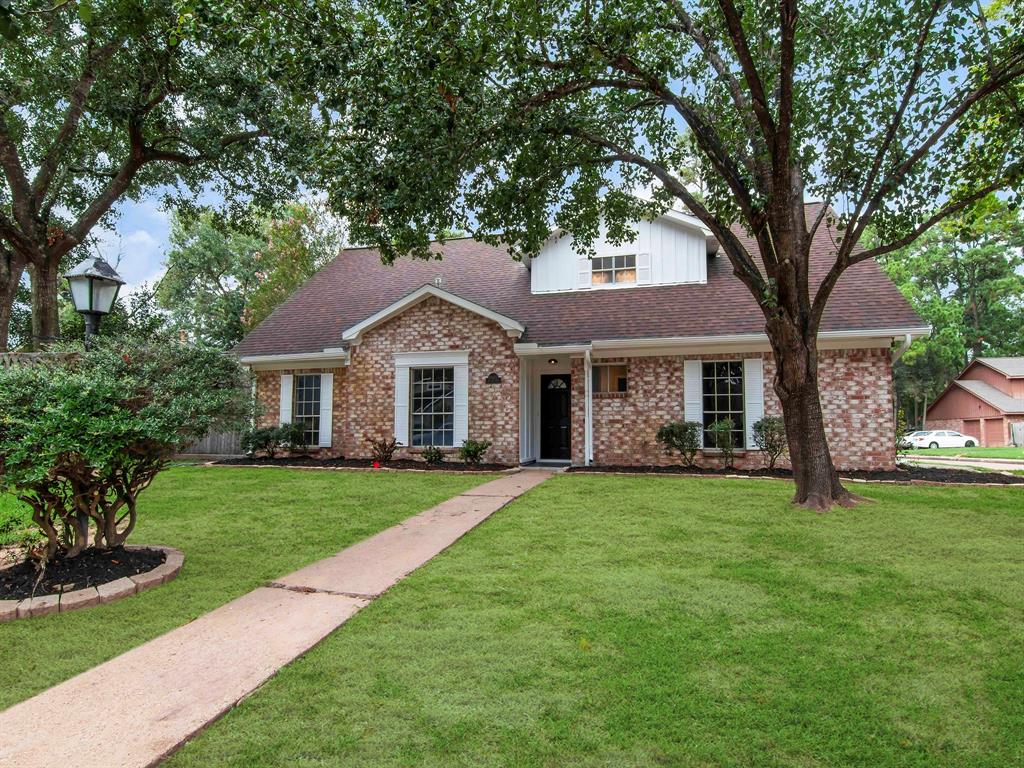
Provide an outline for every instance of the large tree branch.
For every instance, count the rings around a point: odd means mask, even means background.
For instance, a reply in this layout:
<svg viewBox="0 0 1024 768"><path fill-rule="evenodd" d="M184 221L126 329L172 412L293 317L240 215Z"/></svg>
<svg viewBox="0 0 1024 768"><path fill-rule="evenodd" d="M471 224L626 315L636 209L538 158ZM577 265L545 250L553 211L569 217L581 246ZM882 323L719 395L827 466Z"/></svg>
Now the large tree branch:
<svg viewBox="0 0 1024 768"><path fill-rule="evenodd" d="M0 113L0 166L3 170L12 195L12 210L16 221L26 235L33 234L35 226L32 208L30 186L16 146L10 135L6 120L6 109Z"/></svg>
<svg viewBox="0 0 1024 768"><path fill-rule="evenodd" d="M759 134L757 125L749 101L743 91L741 84L730 70L714 44L702 28L697 25L679 0L663 0L677 19L678 23L668 25L672 30L686 35L692 39L716 74L717 78L723 83L729 92L738 114L744 125L747 138L751 143L754 153L747 165L752 177L757 179L766 188L767 176L763 165L757 158L767 152L763 136Z"/></svg>
<svg viewBox="0 0 1024 768"><path fill-rule="evenodd" d="M743 29L741 16L732 0L719 0L719 5L724 17L731 42L752 99L753 110L770 151L774 152L775 135L776 130L768 99Z"/></svg>
<svg viewBox="0 0 1024 768"><path fill-rule="evenodd" d="M714 216L686 189L685 185L663 167L640 154L624 147L613 141L579 128L568 127L554 132L597 146L611 153L602 157L606 160L633 164L646 170L659 179L666 189L682 201L696 217L708 227L726 250L736 274L756 296L763 296L767 287L763 277L746 250L735 235Z"/></svg>
<svg viewBox="0 0 1024 768"><path fill-rule="evenodd" d="M817 328L823 314L826 304L841 276L851 266L881 256L909 245L938 223L957 214L979 200L996 191L1005 187L1011 180L1006 178L1001 179L984 186L954 203L950 203L925 220L905 235L886 244L854 254L838 257L818 287L812 307L812 317L813 327Z"/></svg>
<svg viewBox="0 0 1024 768"><path fill-rule="evenodd" d="M97 78L97 70L110 58L123 42L123 37L112 40L88 55L81 75L70 95L62 124L49 148L42 158L31 188L36 207L46 194L64 152L76 134L90 92Z"/></svg>
<svg viewBox="0 0 1024 768"><path fill-rule="evenodd" d="M945 0L935 0L918 37L915 50L911 72L899 104L887 128L882 141L876 153L864 184L863 192L851 215L851 220L857 220L874 185L883 163L902 124L907 109L916 91L917 85L924 71L923 61L925 46L931 31L932 24L940 8L945 4Z"/></svg>
<svg viewBox="0 0 1024 768"><path fill-rule="evenodd" d="M652 94L671 106L686 122L699 146L731 190L737 203L750 225L755 228L761 226L761 214L755 207L749 188L736 164L712 124L701 115L696 107L683 99L628 57L623 54L608 59L612 65L643 80Z"/></svg>
<svg viewBox="0 0 1024 768"><path fill-rule="evenodd" d="M1024 75L1024 53L1017 53L1006 63L1001 71L964 96L960 104L947 115L924 141L905 158L883 181L864 209L858 220L851 220L848 237L844 238L840 246L840 256L848 256L870 222L874 213L882 203L889 192L898 188L912 168L925 158L934 145L940 141L974 105Z"/></svg>

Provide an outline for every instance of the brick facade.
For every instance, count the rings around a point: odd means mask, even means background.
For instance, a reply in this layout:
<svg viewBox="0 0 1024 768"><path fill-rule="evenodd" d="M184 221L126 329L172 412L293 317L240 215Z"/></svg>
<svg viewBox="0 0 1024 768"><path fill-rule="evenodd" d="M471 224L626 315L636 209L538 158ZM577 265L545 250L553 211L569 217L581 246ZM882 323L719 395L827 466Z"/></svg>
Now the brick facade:
<svg viewBox="0 0 1024 768"><path fill-rule="evenodd" d="M413 352L468 351L469 438L492 443L484 461L511 464L519 462L519 361L514 352L514 341L493 321L435 298L430 298L387 322L365 333L360 344L352 349L348 367L334 370L332 449L321 451L323 455L369 458L371 440L391 438L394 428L395 354ZM322 369L288 370L257 372L257 398L264 407L261 425L275 425L279 422L280 375L288 373L326 372ZM415 457L417 450L403 448L396 452L396 457ZM487 384L486 379L493 372L502 380L497 384Z"/></svg>
<svg viewBox="0 0 1024 768"><path fill-rule="evenodd" d="M391 437L394 427L395 353L469 351L469 438L493 443L485 460L516 465L520 455L519 361L514 351L514 341L494 322L436 298L430 298L364 334L360 344L352 348L348 367L329 369L334 375L332 448L323 453L363 459L370 456L370 440ZM837 467L845 469L887 469L895 466L891 364L889 349L822 350L819 357L819 378L827 435ZM723 355L632 357L618 360L628 365L628 393L593 396L594 464L677 464L679 458L666 456L654 438L663 423L683 419L683 360L688 359L722 359ZM577 465L584 461L584 383L582 358L572 359L572 459ZM265 409L260 421L264 426L278 423L281 373L325 372L323 368L257 372L256 396ZM781 407L773 391L774 361L769 353L730 354L727 359L763 358L765 415L781 415ZM763 464L759 453L752 451L737 456L737 467L757 467ZM702 464L715 467L720 460L711 452L699 458ZM501 382L487 385L486 378L494 372ZM400 449L398 456L415 456L416 450Z"/></svg>
<svg viewBox="0 0 1024 768"><path fill-rule="evenodd" d="M891 365L888 349L824 350L819 354L819 381L827 435L836 466L843 469L887 469L895 466ZM654 438L658 428L665 422L683 420L683 359L723 359L722 355L639 357L622 359L628 366L628 394L595 395L593 401L593 425L594 463L598 465L629 464L678 464L679 458L666 456ZM584 393L583 360L573 360L573 462L579 464L584 461ZM761 356L764 361L764 412L766 416L781 416L781 406L773 390L774 362L770 353L729 354L728 360ZM736 457L736 466L743 468L758 467L763 464L759 453L751 451ZM699 464L715 467L720 463L713 453L700 455Z"/></svg>

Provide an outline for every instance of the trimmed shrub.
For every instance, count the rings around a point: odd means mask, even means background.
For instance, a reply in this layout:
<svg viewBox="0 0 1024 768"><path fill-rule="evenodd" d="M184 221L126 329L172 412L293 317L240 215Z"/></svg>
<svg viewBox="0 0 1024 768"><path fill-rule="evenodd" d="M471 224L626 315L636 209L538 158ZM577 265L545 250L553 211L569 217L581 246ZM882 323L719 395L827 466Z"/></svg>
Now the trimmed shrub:
<svg viewBox="0 0 1024 768"><path fill-rule="evenodd" d="M723 461L725 467L730 468L734 466L734 457L735 447L734 436L735 424L732 419L726 418L714 422L707 428L714 447L721 452Z"/></svg>
<svg viewBox="0 0 1024 768"><path fill-rule="evenodd" d="M666 423L659 428L656 435L657 442L662 445L667 455L672 455L673 451L679 454L687 468L695 466L695 458L700 449L700 435L703 427L700 422L690 421Z"/></svg>
<svg viewBox="0 0 1024 768"><path fill-rule="evenodd" d="M491 445L490 442L485 441L465 440L459 450L459 456L465 462L472 465L479 465L482 461L484 455Z"/></svg>
<svg viewBox="0 0 1024 768"><path fill-rule="evenodd" d="M422 457L427 464L436 465L441 464L445 461L445 456L442 450L435 446L427 446L422 453Z"/></svg>
<svg viewBox="0 0 1024 768"><path fill-rule="evenodd" d="M399 445L397 440L393 438L387 439L375 439L370 441L372 459L378 463L385 464L393 460L394 454Z"/></svg>
<svg viewBox="0 0 1024 768"><path fill-rule="evenodd" d="M249 379L235 358L211 348L183 344L172 337L147 340L143 345L124 339L101 337L87 349L76 348L77 356L52 355L31 366L0 367L0 491L14 495L31 508L33 520L47 540L39 555L44 562L57 556L74 557L88 547L92 528L95 548L112 548L122 545L135 527L138 496L175 455L213 430L239 429L250 412Z"/></svg>
<svg viewBox="0 0 1024 768"><path fill-rule="evenodd" d="M778 460L788 449L788 444L784 420L780 417L763 417L752 425L752 435L755 445L762 451L766 466L769 470L773 470Z"/></svg>

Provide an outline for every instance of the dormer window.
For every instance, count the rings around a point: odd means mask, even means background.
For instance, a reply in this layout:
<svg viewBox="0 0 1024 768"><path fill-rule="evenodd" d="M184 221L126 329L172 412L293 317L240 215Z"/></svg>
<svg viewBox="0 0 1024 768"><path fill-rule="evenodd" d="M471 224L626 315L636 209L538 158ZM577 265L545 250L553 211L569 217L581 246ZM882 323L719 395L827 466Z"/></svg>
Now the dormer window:
<svg viewBox="0 0 1024 768"><path fill-rule="evenodd" d="M592 258L591 284L595 286L613 284L633 284L637 283L636 254L599 257Z"/></svg>

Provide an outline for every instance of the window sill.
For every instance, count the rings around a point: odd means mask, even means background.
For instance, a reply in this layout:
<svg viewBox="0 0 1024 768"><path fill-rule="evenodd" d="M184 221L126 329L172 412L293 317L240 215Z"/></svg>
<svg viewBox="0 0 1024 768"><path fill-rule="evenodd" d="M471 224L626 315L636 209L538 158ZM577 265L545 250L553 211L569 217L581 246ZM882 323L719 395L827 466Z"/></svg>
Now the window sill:
<svg viewBox="0 0 1024 768"><path fill-rule="evenodd" d="M718 456L724 453L721 449L701 449L701 454L708 456ZM757 449L747 449L736 449L732 452L734 456L743 456L749 453L756 453Z"/></svg>
<svg viewBox="0 0 1024 768"><path fill-rule="evenodd" d="M623 399L628 398L629 392L593 392L591 396L595 399Z"/></svg>

